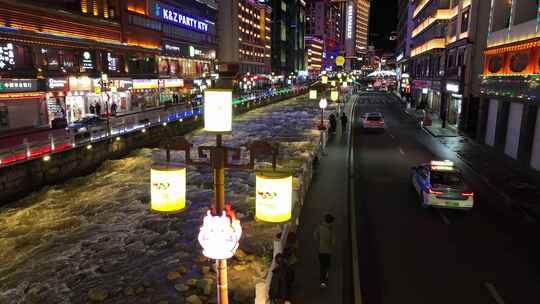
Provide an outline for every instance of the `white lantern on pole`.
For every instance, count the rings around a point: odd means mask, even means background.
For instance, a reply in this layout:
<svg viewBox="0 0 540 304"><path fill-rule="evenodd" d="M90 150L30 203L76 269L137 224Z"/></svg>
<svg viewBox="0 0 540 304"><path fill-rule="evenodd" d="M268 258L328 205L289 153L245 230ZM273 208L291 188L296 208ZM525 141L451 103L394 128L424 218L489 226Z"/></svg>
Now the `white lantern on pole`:
<svg viewBox="0 0 540 304"><path fill-rule="evenodd" d="M261 221L273 223L280 223L289 221L292 217L292 177L291 173L270 171L259 171L256 175L256 219Z"/></svg>
<svg viewBox="0 0 540 304"><path fill-rule="evenodd" d="M328 104L326 98L322 98L319 103L320 110L321 109L326 109L326 108Z"/></svg>
<svg viewBox="0 0 540 304"><path fill-rule="evenodd" d="M204 129L208 132L221 133L232 132L232 91L225 89L208 89L204 91Z"/></svg>
<svg viewBox="0 0 540 304"><path fill-rule="evenodd" d="M198 236L198 240L203 249L203 255L208 258L217 260L221 260L231 258L237 250L240 238L242 233L242 229L239 220L229 218L224 211L221 216L213 216L209 210L205 217Z"/></svg>

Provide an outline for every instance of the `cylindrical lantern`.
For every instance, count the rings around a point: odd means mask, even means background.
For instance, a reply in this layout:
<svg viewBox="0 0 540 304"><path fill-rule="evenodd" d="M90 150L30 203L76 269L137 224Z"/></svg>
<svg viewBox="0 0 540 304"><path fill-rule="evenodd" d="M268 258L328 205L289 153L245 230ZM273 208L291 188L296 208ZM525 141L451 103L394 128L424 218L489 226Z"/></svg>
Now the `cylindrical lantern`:
<svg viewBox="0 0 540 304"><path fill-rule="evenodd" d="M153 211L165 213L176 213L186 209L186 168L178 164L168 163L170 164L153 164L151 168L151 208Z"/></svg>
<svg viewBox="0 0 540 304"><path fill-rule="evenodd" d="M343 88L347 88L347 81L344 81L342 84L342 86Z"/></svg>
<svg viewBox="0 0 540 304"><path fill-rule="evenodd" d="M331 83L332 86L336 86L336 81L334 80L332 80Z"/></svg>
<svg viewBox="0 0 540 304"><path fill-rule="evenodd" d="M224 89L208 89L204 91L204 127L205 131L210 132L223 133L232 131L232 91Z"/></svg>
<svg viewBox="0 0 540 304"><path fill-rule="evenodd" d="M327 84L328 80L328 76L324 75L321 77L321 80L322 84Z"/></svg>
<svg viewBox="0 0 540 304"><path fill-rule="evenodd" d="M256 175L256 219L264 222L277 223L286 222L290 220L292 216L292 177L291 173L267 171L259 171Z"/></svg>
<svg viewBox="0 0 540 304"><path fill-rule="evenodd" d="M331 100L335 102L336 101L338 101L339 97L338 92L337 90L333 90L332 92L331 90Z"/></svg>
<svg viewBox="0 0 540 304"><path fill-rule="evenodd" d="M317 91L315 90L310 90L309 93L309 99L313 99L311 100L317 99Z"/></svg>

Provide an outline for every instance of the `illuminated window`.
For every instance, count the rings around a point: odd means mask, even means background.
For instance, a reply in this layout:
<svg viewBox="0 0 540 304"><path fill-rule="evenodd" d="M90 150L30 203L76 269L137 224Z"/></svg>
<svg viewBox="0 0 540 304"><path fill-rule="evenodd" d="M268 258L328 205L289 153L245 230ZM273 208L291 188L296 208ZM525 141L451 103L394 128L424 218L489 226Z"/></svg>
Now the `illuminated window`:
<svg viewBox="0 0 540 304"><path fill-rule="evenodd" d="M81 0L81 12L84 13L88 13L88 0Z"/></svg>
<svg viewBox="0 0 540 304"><path fill-rule="evenodd" d="M468 31L469 20L469 16L470 12L468 8L467 10L462 13L461 27L461 31L459 32L463 33Z"/></svg>
<svg viewBox="0 0 540 304"><path fill-rule="evenodd" d="M286 41L287 37L286 32L286 26L284 21L282 19L281 21L281 41Z"/></svg>
<svg viewBox="0 0 540 304"><path fill-rule="evenodd" d="M287 10L287 5L286 3L282 1L281 3L281 7L282 11L286 12Z"/></svg>
<svg viewBox="0 0 540 304"><path fill-rule="evenodd" d="M93 0L92 5L92 11L94 16L98 16L99 14L99 7L98 0Z"/></svg>

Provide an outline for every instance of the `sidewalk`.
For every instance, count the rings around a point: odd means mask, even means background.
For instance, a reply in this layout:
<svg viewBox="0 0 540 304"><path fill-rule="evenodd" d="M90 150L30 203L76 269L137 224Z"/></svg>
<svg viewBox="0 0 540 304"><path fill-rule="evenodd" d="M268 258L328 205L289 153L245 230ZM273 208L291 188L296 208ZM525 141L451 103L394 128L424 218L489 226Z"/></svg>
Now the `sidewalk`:
<svg viewBox="0 0 540 304"><path fill-rule="evenodd" d="M339 304L344 303L343 295L346 284L344 277L345 267L351 267L344 259L350 251L348 236L349 232L347 208L347 136L343 135L339 125L336 133L331 135L328 141L325 156L321 157L310 189L300 215L300 223L297 231L299 244L299 260L296 270L293 304L305 304L330 303ZM331 213L336 219L334 223L334 234L336 238L336 245L332 258L329 276L329 286L322 290L319 285L319 266L317 246L313 236L314 231L326 213Z"/></svg>
<svg viewBox="0 0 540 304"><path fill-rule="evenodd" d="M431 132L428 127L424 127L428 132L465 162L505 199L507 204L525 213L536 220L540 220L540 173L525 167L520 163L486 145L480 144L474 140L456 132L454 136L437 136L438 132ZM414 117L408 109L403 109L405 113L412 117ZM432 131L436 126L431 127Z"/></svg>

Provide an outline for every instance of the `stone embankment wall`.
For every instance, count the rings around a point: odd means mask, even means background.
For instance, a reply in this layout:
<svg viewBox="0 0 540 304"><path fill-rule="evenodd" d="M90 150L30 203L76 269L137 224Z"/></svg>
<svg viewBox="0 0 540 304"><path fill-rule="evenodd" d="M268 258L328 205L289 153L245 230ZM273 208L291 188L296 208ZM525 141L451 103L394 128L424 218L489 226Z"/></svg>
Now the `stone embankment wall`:
<svg viewBox="0 0 540 304"><path fill-rule="evenodd" d="M50 155L50 160L46 161L42 158L37 158L0 168L0 206L23 197L31 192L36 191L47 185L54 185L65 181L71 178L88 174L92 172L108 159L120 158L137 149L157 147L165 139L175 136L186 134L203 126L203 117L191 117L181 122L177 121L170 123L166 126L157 126L146 129L145 132L139 131L127 134L117 138L113 138L92 142L91 146L85 145ZM285 94L274 98L270 98L255 104L239 105L233 110L238 114L273 103L306 93L302 91L297 94Z"/></svg>

